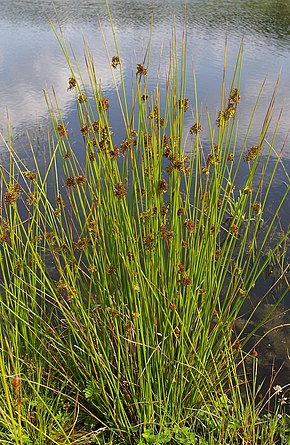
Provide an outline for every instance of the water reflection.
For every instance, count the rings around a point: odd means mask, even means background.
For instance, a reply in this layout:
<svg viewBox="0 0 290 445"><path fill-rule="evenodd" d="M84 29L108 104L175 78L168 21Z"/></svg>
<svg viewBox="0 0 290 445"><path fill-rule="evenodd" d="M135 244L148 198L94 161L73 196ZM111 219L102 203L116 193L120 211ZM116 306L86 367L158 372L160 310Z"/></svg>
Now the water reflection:
<svg viewBox="0 0 290 445"><path fill-rule="evenodd" d="M188 0L185 5L183 0L156 0L152 2L112 0L110 6L114 14L114 20L118 27L125 28L132 25L136 28L143 26L147 27L153 12L155 25L160 27L160 22L165 29L169 26L170 33L172 16L176 17L177 24L182 23L185 16L189 27L210 30L212 34L219 33L225 29L241 35L256 32L267 38L277 41L277 45L289 45L290 5L288 0L279 0L274 2L270 0L263 1L259 0ZM52 17L56 11L62 23L72 26L82 24L97 23L97 17L101 17L102 23L109 21L104 0L86 1L81 3L75 0L56 0L52 2L48 0L39 1L35 0L18 1L14 0L8 2L1 0L0 4L3 21L13 23L24 23L30 26L47 26L47 16Z"/></svg>
<svg viewBox="0 0 290 445"><path fill-rule="evenodd" d="M252 138L257 138L277 76L282 67L281 83L277 103L285 108L278 136L278 144L282 145L290 123L290 96L288 92L290 77L290 5L288 0L270 1L251 0L247 1L188 0L186 6L182 0L157 0L153 2L112 0L110 4L125 72L129 86L136 65L143 56L149 39L149 26L153 12L153 21L150 76L153 85L157 77L156 68L160 62L161 46L163 51L161 82L165 82L172 26L175 19L178 37L183 26L185 16L188 29L188 95L192 99L192 61L197 73L199 99L203 117L206 118L206 105L211 110L213 120L218 109L225 39L228 35L228 66L233 69L240 41L243 35L245 44L241 91L242 95L240 131L246 128L250 117L248 112L252 108L261 85L266 76L267 81L254 126ZM114 45L107 12L104 0L79 2L75 0L56 0L53 5L50 0L0 1L1 14L0 25L0 89L1 93L0 128L5 129L7 109L16 134L46 116L46 107L43 97L43 88L55 89L61 108L67 119L72 120L73 95L67 93L66 89L69 72L58 44L48 22L48 17L53 17L57 14L67 39L73 47L78 59L82 61L83 35L87 38L96 62L98 76L101 80L106 95L114 88L98 21L99 17L103 27L109 49L114 54ZM284 155L290 157L290 149L287 145ZM191 119L188 115L188 126L191 127ZM84 63L80 62L84 72Z"/></svg>

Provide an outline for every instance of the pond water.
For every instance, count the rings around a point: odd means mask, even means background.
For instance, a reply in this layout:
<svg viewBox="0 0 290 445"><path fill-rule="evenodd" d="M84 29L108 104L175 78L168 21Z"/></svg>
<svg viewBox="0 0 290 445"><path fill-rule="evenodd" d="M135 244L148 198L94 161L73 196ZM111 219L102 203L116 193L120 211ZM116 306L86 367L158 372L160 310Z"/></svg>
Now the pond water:
<svg viewBox="0 0 290 445"><path fill-rule="evenodd" d="M242 37L244 41L244 51L241 87L240 127L242 132L249 120L249 112L252 108L262 83L266 78L266 84L256 117L252 138L257 138L274 86L280 72L281 78L277 101L277 112L283 106L283 114L278 135L278 147L283 143L290 125L290 0L187 0L186 5L183 0L154 0L149 2L137 0L110 0L110 6L125 73L130 83L137 63L143 58L149 39L151 22L152 28L151 66L150 78L154 84L162 48L162 62L165 68L160 80L165 82L173 23L179 38L186 21L188 36L188 89L193 91L192 65L196 72L202 119L208 106L214 117L219 107L225 37L228 41L228 54L229 82ZM58 16L67 41L73 47L82 67L83 61L83 38L88 41L97 66L97 76L101 78L105 96L111 93L114 87L100 29L99 20L102 25L109 50L115 52L105 0L88 0L81 2L74 0L41 0L0 0L1 17L0 22L0 129L6 132L7 112L15 135L38 124L47 116L43 88L50 90L54 86L62 112L68 118L74 106L74 97L66 90L69 71L56 39L49 24L49 17L55 22ZM284 157L290 159L290 143L284 149Z"/></svg>
<svg viewBox="0 0 290 445"><path fill-rule="evenodd" d="M282 107L283 111L276 141L278 151L286 139L290 124L290 0L187 0L186 5L183 0L110 0L110 7L126 79L130 86L138 63L142 62L150 36L150 23L152 27L150 78L153 86L157 79L157 69L159 65L164 68L160 73L161 86L165 84L173 26L175 25L178 45L185 22L187 31L187 60L188 96L193 99L193 66L196 73L201 116L206 122L206 107L210 110L214 121L219 108L225 43L227 38L228 88L242 38L244 42L243 68L241 80L240 133L247 127L252 109L262 84L266 80L250 137L252 144L256 143L275 84L280 74L280 83L276 101L276 117ZM105 0L54 0L0 0L0 131L6 132L8 114L14 136L20 139L27 129L34 131L43 125L47 118L47 111L42 88L50 90L54 88L65 120L74 128L75 106L74 94L66 90L70 73L56 38L49 23L49 17L54 23L59 20L67 42L71 45L84 72L83 49L84 39L89 43L97 68L97 76L101 79L104 95L110 97L110 117L114 121L114 106L111 102L114 92L114 85L100 27L101 23L109 51L114 54L114 43ZM274 355L286 361L286 371L290 369L289 351L290 347L289 331L271 331L272 341L265 337L265 355L268 365L272 359L272 345L276 343L277 350ZM277 177L273 197L278 200L285 176L282 171ZM290 170L290 139L286 142L283 156L286 169ZM289 200L283 211L284 224L289 225ZM279 324L289 323L289 315L282 311L279 316ZM5 147L0 141L0 158L5 156ZM192 116L186 116L188 128L192 125Z"/></svg>

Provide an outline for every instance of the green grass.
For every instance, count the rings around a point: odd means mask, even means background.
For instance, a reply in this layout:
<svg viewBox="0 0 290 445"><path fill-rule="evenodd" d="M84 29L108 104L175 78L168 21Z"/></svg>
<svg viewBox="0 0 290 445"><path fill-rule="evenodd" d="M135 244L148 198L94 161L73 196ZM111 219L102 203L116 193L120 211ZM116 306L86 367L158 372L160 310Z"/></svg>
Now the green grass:
<svg viewBox="0 0 290 445"><path fill-rule="evenodd" d="M125 137L117 147L110 123L110 105L101 88L89 48L84 47L89 87L84 83L76 61L68 52L63 35L54 29L72 74L65 88L75 93L80 129L84 139L85 163L80 161L55 95L45 94L51 120L51 131L48 135L45 169L40 163L32 143L30 149L34 166L28 168L8 139L10 166L1 170L2 207L0 233L1 302L0 309L2 332L0 343L0 443L17 445L90 443L255 444L289 444L288 418L278 400L278 391L258 384L259 357L253 344L254 334L272 316L271 312L253 328L251 323L258 306L253 308L242 328L238 329L237 321L256 290L255 285L273 259L278 262L279 276L276 282L283 289L272 310L282 301L289 287L286 277L288 266L281 252L289 242L289 228L273 243L273 235L279 224L279 212L289 192L289 184L266 226L263 221L276 170L282 163L282 153L278 154L268 182L263 181L275 151L275 136L279 126L279 118L270 143L267 134L274 108L275 90L255 147L249 145L248 140L262 89L257 99L246 134L241 135L238 128L239 88L242 53L240 49L231 83L226 82L226 65L221 90L221 109L215 123L207 116L209 143L204 149L200 140L200 121L195 78L195 103L189 103L186 94L186 44L183 36L181 55L177 53L174 36L166 87L166 97L162 96L159 83L154 90L149 88L150 68L150 45L147 59L138 65L132 91L126 92L121 56L116 42L116 53L108 56L113 76L120 71L122 88L116 90ZM185 112L194 115L191 130L185 135ZM235 186L247 164L242 187ZM255 177L262 164L261 180Z"/></svg>

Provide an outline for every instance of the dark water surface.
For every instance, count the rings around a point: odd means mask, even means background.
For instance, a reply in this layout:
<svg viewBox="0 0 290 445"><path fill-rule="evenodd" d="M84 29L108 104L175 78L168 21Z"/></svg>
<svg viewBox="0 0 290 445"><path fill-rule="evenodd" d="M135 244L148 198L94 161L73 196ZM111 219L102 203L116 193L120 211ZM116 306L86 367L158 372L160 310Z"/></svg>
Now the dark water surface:
<svg viewBox="0 0 290 445"><path fill-rule="evenodd" d="M125 75L129 86L137 64L141 62L145 54L150 35L150 23L152 23L152 36L150 77L153 86L157 79L157 66L163 67L160 73L161 87L165 84L173 25L175 25L178 45L185 22L188 36L188 62L187 67L188 97L193 100L193 85L192 66L196 70L201 117L206 122L206 107L208 107L214 122L219 107L224 51L226 37L228 44L227 61L229 72L228 87L242 38L244 42L243 68L241 80L240 132L243 137L249 121L251 112L262 83L266 79L264 90L256 115L249 141L256 143L277 78L281 74L279 89L276 102L276 117L283 106L283 112L276 140L276 147L278 151L284 143L290 124L290 0L187 0L186 7L183 0L156 0L148 2L143 0L110 0L110 6ZM56 13L67 41L72 46L85 73L83 57L83 38L89 43L97 68L97 76L101 79L104 95L110 97L110 119L118 126L117 118L114 114L114 86L100 28L101 22L110 53L115 54L112 32L104 0L55 0L53 5L50 0L0 0L0 130L6 132L8 112L14 134L20 138L27 128L35 130L48 117L42 89L50 90L54 86L65 121L74 129L75 119L75 103L74 94L66 90L70 73L58 43L51 29L48 18L56 22ZM285 382L290 371L289 353L290 349L289 326L274 331L270 323L269 327L270 334L263 339L261 352L270 371L272 361L277 356L286 363L284 377ZM287 178L281 168L275 181L272 199L278 201ZM284 307L276 317L277 324L284 325L289 323L288 309L290 304L287 300ZM290 140L285 143L284 156L285 168L290 172ZM289 199L282 211L283 225L289 225ZM189 129L192 124L192 116L189 112L184 123ZM5 156L5 147L0 141L0 158ZM205 134L203 143L207 143ZM271 297L267 304L272 304Z"/></svg>

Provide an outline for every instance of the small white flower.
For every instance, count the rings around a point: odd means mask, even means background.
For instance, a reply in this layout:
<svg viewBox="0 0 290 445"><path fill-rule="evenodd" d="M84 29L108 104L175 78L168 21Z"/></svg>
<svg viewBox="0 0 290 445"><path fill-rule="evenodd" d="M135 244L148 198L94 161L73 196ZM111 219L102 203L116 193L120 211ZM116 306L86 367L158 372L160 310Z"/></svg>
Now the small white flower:
<svg viewBox="0 0 290 445"><path fill-rule="evenodd" d="M288 397L282 396L279 400L280 404L283 405L287 404L288 399L286 398Z"/></svg>
<svg viewBox="0 0 290 445"><path fill-rule="evenodd" d="M281 385L277 385L273 387L273 388L276 394L277 393L278 394L282 392L282 389Z"/></svg>

